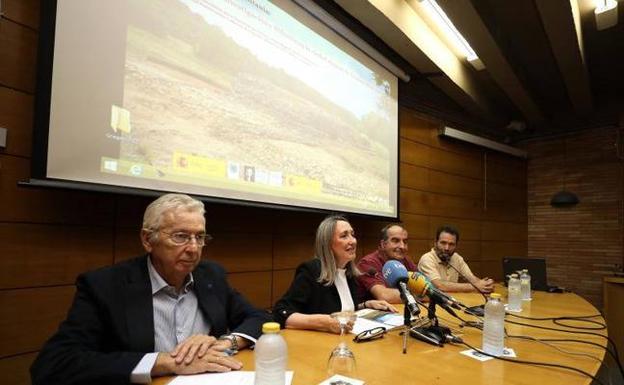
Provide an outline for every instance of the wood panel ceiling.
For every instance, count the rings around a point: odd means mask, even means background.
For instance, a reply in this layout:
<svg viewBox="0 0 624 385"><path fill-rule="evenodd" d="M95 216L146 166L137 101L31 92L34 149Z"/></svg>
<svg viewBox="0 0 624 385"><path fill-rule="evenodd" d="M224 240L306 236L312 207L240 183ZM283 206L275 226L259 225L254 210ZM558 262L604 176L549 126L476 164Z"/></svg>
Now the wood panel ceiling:
<svg viewBox="0 0 624 385"><path fill-rule="evenodd" d="M476 133L511 142L531 137L564 133L580 129L621 124L624 112L624 0L618 3L619 24L603 31L597 31L594 13L594 0L436 0L473 48L485 66L485 70L477 71L464 58L448 59L448 48L432 48L431 43L440 39L423 21L421 0L316 0L320 5L363 37L411 75L411 81L400 85L400 104L440 117L441 121Z"/></svg>

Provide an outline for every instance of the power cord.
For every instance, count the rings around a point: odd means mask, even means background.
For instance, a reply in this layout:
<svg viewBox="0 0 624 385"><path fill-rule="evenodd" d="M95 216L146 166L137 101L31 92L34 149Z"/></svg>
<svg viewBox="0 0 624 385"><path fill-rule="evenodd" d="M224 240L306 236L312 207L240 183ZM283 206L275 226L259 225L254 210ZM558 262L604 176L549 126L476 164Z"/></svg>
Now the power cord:
<svg viewBox="0 0 624 385"><path fill-rule="evenodd" d="M506 336L510 338L527 339L532 340L543 343L552 342L564 342L579 343L591 345L595 346L606 351L614 360L618 366L620 373L624 379L624 372L620 364L617 359L616 355L608 346L604 346L597 343L591 341L571 339L542 338L542 339L532 337L528 336L506 334ZM583 353L577 353L569 352L569 354L588 355ZM551 345L558 350L562 350L555 346ZM605 362L602 363L607 366ZM596 357L591 356L595 359Z"/></svg>
<svg viewBox="0 0 624 385"><path fill-rule="evenodd" d="M506 319L505 318L505 322L522 326L530 327L535 328L562 332L580 334L597 336L606 339L611 345L613 347L615 360L621 372L624 377L624 372L619 356L616 345L613 340L609 337L601 334L600 333L588 332L573 330L561 329L548 327L517 322Z"/></svg>
<svg viewBox="0 0 624 385"><path fill-rule="evenodd" d="M557 364L548 363L542 362L513 359L505 357L501 357L490 354L485 352L470 345L457 336L455 339L462 342L458 342L479 353L499 360L521 364L533 365L559 368L577 372L582 374L590 378L597 383L601 385L606 385L596 377L580 369L568 366Z"/></svg>

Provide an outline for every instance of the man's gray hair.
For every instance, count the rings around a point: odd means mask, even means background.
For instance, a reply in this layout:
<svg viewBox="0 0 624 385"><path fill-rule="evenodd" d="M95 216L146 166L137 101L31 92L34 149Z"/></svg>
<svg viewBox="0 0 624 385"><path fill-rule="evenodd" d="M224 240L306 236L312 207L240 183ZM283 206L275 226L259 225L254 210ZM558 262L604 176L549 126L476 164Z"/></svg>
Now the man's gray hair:
<svg viewBox="0 0 624 385"><path fill-rule="evenodd" d="M163 216L170 211L181 209L190 212L197 212L203 216L205 213L204 203L185 194L170 193L163 195L149 204L146 209L144 214L142 228L147 231L151 232L150 238L153 240L157 238L157 232L161 224Z"/></svg>
<svg viewBox="0 0 624 385"><path fill-rule="evenodd" d="M317 281L327 286L334 284L337 274L337 270L335 257L331 247L336 224L339 221L349 222L343 215L330 215L323 220L319 225L317 229L315 243L314 256L321 261L321 272ZM352 277L360 275L359 271L352 260L346 266L346 274Z"/></svg>
<svg viewBox="0 0 624 385"><path fill-rule="evenodd" d="M400 227L402 230L406 230L402 223L398 222L396 223L392 223L388 224L381 229L381 240L384 241L388 241L389 237L388 233L389 229L395 226Z"/></svg>

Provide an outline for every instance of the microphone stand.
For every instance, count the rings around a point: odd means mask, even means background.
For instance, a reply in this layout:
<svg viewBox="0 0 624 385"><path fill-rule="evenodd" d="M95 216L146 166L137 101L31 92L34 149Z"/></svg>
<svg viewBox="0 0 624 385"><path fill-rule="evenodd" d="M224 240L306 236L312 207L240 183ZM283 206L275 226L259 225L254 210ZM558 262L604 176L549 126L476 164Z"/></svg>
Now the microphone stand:
<svg viewBox="0 0 624 385"><path fill-rule="evenodd" d="M406 303L404 306L404 326L405 328L403 338L403 354L407 354L407 339L410 332L411 326L411 313Z"/></svg>
<svg viewBox="0 0 624 385"><path fill-rule="evenodd" d="M436 308L437 302L434 298L430 298L429 304L428 307L428 318L430 319L431 325L437 327L438 325L438 319L436 315Z"/></svg>
<svg viewBox="0 0 624 385"><path fill-rule="evenodd" d="M447 262L448 266L449 266L454 270L475 289L478 293L482 295L484 299L484 305L473 306L471 307L467 307L463 310L468 314L479 317L484 317L484 306L486 302L487 304L488 299L484 292L483 292L473 283L464 276L456 267L451 264L449 259Z"/></svg>

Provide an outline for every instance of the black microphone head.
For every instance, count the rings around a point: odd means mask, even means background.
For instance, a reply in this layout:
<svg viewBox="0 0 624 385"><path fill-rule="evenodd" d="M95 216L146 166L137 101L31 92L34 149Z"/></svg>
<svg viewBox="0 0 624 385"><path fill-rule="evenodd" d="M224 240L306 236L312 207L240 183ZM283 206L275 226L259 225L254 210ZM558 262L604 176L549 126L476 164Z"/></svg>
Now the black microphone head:
<svg viewBox="0 0 624 385"><path fill-rule="evenodd" d="M366 275L372 277L376 276L377 272L377 271L374 267L370 267L366 272Z"/></svg>

